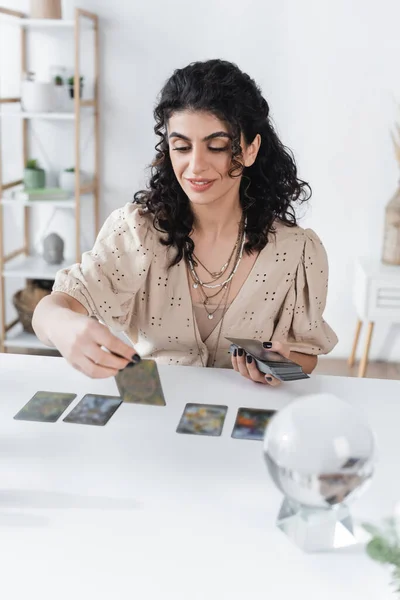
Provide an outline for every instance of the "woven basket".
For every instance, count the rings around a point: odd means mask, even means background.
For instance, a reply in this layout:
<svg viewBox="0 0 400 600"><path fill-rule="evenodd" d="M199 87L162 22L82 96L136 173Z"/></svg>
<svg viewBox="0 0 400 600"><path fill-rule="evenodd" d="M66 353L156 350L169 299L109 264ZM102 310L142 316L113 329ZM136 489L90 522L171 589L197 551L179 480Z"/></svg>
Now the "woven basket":
<svg viewBox="0 0 400 600"><path fill-rule="evenodd" d="M38 287L28 286L28 288L16 292L13 297L13 304L17 311L19 320L23 326L23 330L28 333L34 333L32 326L32 318L36 306L42 298L51 293L50 291L42 289Z"/></svg>

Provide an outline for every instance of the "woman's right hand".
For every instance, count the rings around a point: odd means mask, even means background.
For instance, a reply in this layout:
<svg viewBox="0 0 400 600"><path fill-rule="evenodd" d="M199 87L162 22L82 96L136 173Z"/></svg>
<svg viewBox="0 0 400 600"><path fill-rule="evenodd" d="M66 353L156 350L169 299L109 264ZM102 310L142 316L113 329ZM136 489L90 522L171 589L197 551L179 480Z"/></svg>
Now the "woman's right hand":
<svg viewBox="0 0 400 600"><path fill-rule="evenodd" d="M52 328L51 341L64 358L75 368L91 378L105 378L114 376L129 363L140 363L140 358L133 348L111 333L107 327L101 324L96 320L85 315L67 310ZM102 347L107 348L109 352L105 351Z"/></svg>

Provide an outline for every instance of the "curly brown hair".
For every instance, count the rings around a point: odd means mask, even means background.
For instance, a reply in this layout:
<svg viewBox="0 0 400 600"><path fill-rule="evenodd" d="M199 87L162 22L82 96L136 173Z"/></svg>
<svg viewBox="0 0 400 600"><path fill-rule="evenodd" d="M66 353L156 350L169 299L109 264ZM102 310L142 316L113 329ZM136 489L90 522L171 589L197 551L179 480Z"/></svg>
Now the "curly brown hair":
<svg viewBox="0 0 400 600"><path fill-rule="evenodd" d="M177 252L171 264L177 264L186 255L193 255L194 244L190 236L193 226L194 217L189 199L181 187L174 173L171 161L167 136L167 123L173 113L186 110L209 112L227 124L232 138L231 177L241 176L240 193L241 206L247 217L246 235L247 239L245 248L248 253L259 251L267 244L268 234L274 231L273 222L278 218L289 226L297 225L294 204L307 201L311 196L311 187L297 177L297 169L292 152L281 143L271 123L268 104L254 80L232 63L217 59L203 62L196 62L174 72L163 87L158 104L154 110L155 125L154 130L159 139L156 145L156 155L151 167L151 175L147 189L136 192L133 201L147 208L153 216L154 227L166 235L161 243L176 248ZM242 162L241 133L247 145L251 143L258 133L261 137L261 146L253 166L244 167Z"/></svg>

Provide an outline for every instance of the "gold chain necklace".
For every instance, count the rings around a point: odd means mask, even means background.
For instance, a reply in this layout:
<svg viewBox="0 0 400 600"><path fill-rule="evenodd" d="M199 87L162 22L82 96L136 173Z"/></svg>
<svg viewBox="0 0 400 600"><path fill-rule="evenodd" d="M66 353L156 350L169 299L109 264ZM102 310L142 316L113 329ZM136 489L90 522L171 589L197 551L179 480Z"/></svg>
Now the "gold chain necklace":
<svg viewBox="0 0 400 600"><path fill-rule="evenodd" d="M211 272L199 259L193 251L192 255L196 262L201 265L206 272L211 276L212 280L216 280L220 278L223 274L227 268L231 261L237 247L239 243L240 237L240 230L239 228L238 237L232 251L226 263L222 266L220 270L216 272Z"/></svg>
<svg viewBox="0 0 400 600"><path fill-rule="evenodd" d="M211 362L211 366L214 367L215 365L216 355L218 348L224 320L228 307L229 306L225 305L222 316L220 322L217 326L219 329L216 342L214 346L212 358ZM194 311L193 302L192 305L192 314L194 330L195 337L196 343L201 361L203 367L207 367L204 363L202 350L199 343L197 333L197 324ZM231 282L228 284L228 288L230 291ZM230 294L228 290L228 295Z"/></svg>
<svg viewBox="0 0 400 600"><path fill-rule="evenodd" d="M197 274L194 267L193 262L190 256L187 257L191 273L194 280L193 287L196 289L199 285L205 288L214 289L228 284L233 278L238 268L242 258L245 241L245 237L244 233L247 221L247 218L242 229L241 227L241 242L238 250L237 259L233 269L227 279L221 283L213 284L202 281Z"/></svg>

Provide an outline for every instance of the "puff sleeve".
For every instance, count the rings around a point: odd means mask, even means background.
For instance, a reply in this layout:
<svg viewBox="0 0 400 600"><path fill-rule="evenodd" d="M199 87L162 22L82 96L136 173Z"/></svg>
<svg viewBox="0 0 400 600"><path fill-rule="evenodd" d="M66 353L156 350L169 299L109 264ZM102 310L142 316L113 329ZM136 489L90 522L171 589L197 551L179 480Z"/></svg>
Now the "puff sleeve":
<svg viewBox="0 0 400 600"><path fill-rule="evenodd" d="M291 287L285 299L276 324L272 339L284 341L291 345L291 351L314 355L327 354L334 348L338 341L336 334L323 318L327 298L329 269L327 256L324 246L315 232L310 229L304 230L305 238L303 252Z"/></svg>
<svg viewBox="0 0 400 600"><path fill-rule="evenodd" d="M108 326L117 331L123 331L128 328L132 317L135 297L146 279L152 259L154 234L149 220L136 205L130 203L113 212L104 223L91 250L83 253L81 262L59 271L56 275L53 292L63 292L75 298L86 308L89 314L105 322Z"/></svg>

